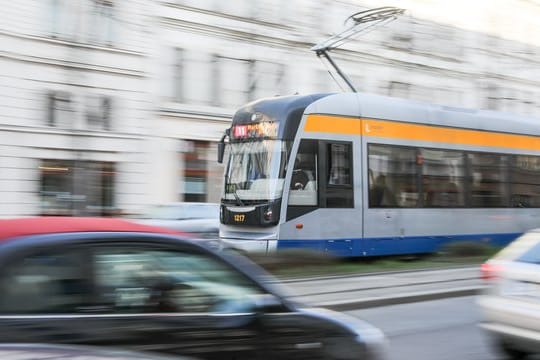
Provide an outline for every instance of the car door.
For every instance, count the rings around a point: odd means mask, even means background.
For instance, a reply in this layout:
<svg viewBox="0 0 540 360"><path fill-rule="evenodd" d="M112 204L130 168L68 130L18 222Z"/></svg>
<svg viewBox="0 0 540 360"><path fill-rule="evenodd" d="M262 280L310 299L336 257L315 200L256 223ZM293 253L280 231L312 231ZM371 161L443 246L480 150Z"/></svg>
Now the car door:
<svg viewBox="0 0 540 360"><path fill-rule="evenodd" d="M124 339L126 345L139 350L151 350L169 353L193 355L211 359L256 359L260 356L259 333L256 314L249 299L263 291L241 274L210 253L195 247L173 247L156 242L134 243L130 241L107 242L93 247L93 270L97 296L96 302L100 313L108 319L104 330L113 338Z"/></svg>
<svg viewBox="0 0 540 360"><path fill-rule="evenodd" d="M0 273L0 341L5 342L54 343L88 343L92 341L88 336L88 328L86 322L79 316L80 310L92 306L92 288L87 249L77 245L64 247L56 244L45 245L19 246L17 250L2 254Z"/></svg>
<svg viewBox="0 0 540 360"><path fill-rule="evenodd" d="M303 313L263 286L253 277L247 276L213 253L187 247L182 249L149 243L126 246L108 241L106 245L94 247L94 270L96 287L100 290L100 302L111 311L110 322L104 330L114 338L124 337L130 346L138 350L159 350L165 352L191 355L212 359L311 359L334 359L338 353L346 353L350 344L344 341L344 329L329 321Z"/></svg>
<svg viewBox="0 0 540 360"><path fill-rule="evenodd" d="M17 256L4 267L0 279L2 294L0 298L0 342L31 342L109 345L174 354L187 354L210 359L256 359L260 356L259 333L255 312L247 299L263 291L238 271L198 247L192 249L162 244L158 239L141 241L136 237L106 238L95 237L78 243L56 244Z"/></svg>

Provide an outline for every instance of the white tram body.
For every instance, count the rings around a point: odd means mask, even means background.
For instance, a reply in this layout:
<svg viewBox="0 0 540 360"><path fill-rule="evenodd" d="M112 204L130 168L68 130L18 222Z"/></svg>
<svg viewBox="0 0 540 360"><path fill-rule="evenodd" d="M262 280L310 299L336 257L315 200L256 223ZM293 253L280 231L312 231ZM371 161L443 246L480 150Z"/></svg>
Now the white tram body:
<svg viewBox="0 0 540 360"><path fill-rule="evenodd" d="M357 93L344 93L270 98L247 104L235 114L230 131L230 153L225 175L225 184L221 207L220 239L223 245L250 251L270 252L279 249L304 248L346 256L373 256L432 252L452 241L476 241L503 246L528 229L540 226L540 119L490 111L455 108L381 96Z"/></svg>

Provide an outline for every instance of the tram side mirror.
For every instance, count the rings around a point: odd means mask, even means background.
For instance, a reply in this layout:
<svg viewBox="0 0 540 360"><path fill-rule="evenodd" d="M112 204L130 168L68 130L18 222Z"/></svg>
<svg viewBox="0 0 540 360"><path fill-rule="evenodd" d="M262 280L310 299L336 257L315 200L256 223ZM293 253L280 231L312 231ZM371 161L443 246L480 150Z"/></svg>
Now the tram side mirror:
<svg viewBox="0 0 540 360"><path fill-rule="evenodd" d="M219 164L223 163L224 154L225 150L225 143L223 142L219 142L218 145L217 161Z"/></svg>
<svg viewBox="0 0 540 360"><path fill-rule="evenodd" d="M220 140L218 144L218 148L217 159L218 163L223 163L223 161L225 150L225 140L228 136L230 139L230 135L231 129L229 128L225 130L224 134Z"/></svg>

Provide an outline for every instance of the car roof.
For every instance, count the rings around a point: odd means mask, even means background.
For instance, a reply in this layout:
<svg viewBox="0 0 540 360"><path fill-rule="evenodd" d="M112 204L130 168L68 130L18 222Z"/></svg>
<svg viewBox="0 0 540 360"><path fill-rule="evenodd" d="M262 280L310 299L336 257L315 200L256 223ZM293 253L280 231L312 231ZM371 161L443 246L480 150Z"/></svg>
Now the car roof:
<svg viewBox="0 0 540 360"><path fill-rule="evenodd" d="M26 218L0 219L0 241L4 241L18 237L56 233L91 232L125 232L148 233L161 234L184 235L180 232L174 230L148 225L140 224L122 219L116 218L80 217L30 217Z"/></svg>

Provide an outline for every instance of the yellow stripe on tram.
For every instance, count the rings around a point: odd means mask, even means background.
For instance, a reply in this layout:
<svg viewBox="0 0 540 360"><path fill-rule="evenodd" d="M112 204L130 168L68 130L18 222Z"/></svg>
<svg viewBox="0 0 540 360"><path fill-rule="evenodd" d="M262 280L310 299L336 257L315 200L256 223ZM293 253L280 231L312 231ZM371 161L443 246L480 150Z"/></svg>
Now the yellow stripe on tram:
<svg viewBox="0 0 540 360"><path fill-rule="evenodd" d="M327 115L308 115L304 130L307 132L313 132L328 133L352 135L361 135L361 123L358 118L351 118Z"/></svg>
<svg viewBox="0 0 540 360"><path fill-rule="evenodd" d="M435 142L477 146L495 147L530 150L540 150L540 137L523 135L501 133L485 131L451 128L433 125L425 125L383 120L351 118L327 115L308 115L304 129L307 132L315 132L351 135L362 135L370 137L376 137L406 140Z"/></svg>

